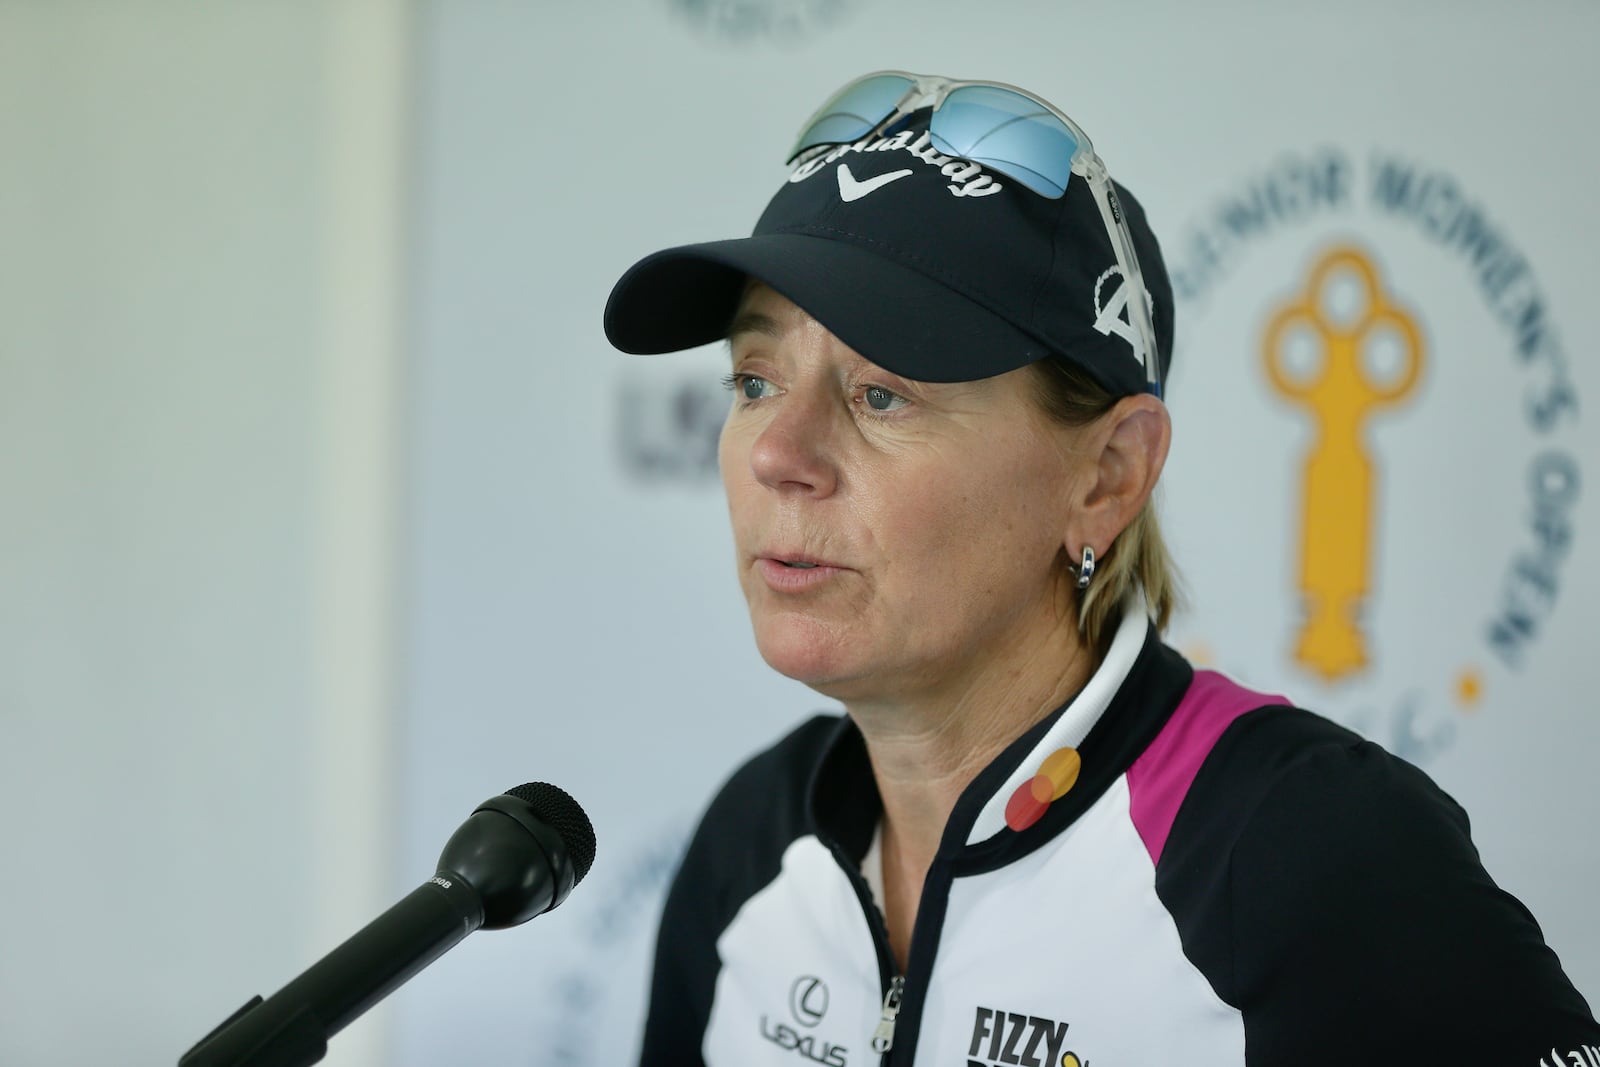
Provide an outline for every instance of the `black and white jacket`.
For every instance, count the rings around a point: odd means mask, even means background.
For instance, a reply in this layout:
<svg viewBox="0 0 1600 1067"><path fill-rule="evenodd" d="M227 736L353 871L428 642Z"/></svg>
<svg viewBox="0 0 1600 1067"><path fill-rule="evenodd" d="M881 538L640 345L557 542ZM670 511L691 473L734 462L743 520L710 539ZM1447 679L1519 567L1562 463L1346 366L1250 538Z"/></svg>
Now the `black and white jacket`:
<svg viewBox="0 0 1600 1067"><path fill-rule="evenodd" d="M663 911L642 1060L646 1067L691 1064L788 1067L926 1064L950 1067L1133 1067L1137 1065L1479 1064L1509 1067L1600 1067L1600 1028L1526 909L1484 873L1459 806L1416 768L1327 720L1188 665L1134 609L1124 618L1102 667L1070 703L1018 739L972 782L955 807L922 893L905 974L898 974L863 866L882 812L861 737L846 718L815 717L737 772L711 805L687 852Z"/></svg>

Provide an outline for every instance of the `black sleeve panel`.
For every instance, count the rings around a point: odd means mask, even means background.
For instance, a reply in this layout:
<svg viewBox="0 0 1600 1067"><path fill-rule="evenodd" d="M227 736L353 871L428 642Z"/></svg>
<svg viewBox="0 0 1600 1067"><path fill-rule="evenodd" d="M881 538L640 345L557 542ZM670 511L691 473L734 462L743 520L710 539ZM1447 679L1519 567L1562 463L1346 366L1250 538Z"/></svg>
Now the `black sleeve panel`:
<svg viewBox="0 0 1600 1067"><path fill-rule="evenodd" d="M1481 1063L1536 1066L1542 1058L1600 1045L1600 1028L1525 907L1493 882L1480 863L1463 810L1418 769L1325 719L1291 708L1262 708L1243 716L1228 728L1203 764L1176 818L1157 873L1157 891L1177 920L1185 951L1223 999L1243 1012L1250 1065Z"/></svg>
<svg viewBox="0 0 1600 1067"><path fill-rule="evenodd" d="M704 814L669 889L658 934L650 998L640 1061L642 1067L681 1067L702 1064L701 1049L720 965L715 943L748 898L778 877L783 853L792 841L808 832L805 799L810 769L839 727L839 717L817 716L738 770L721 789Z"/></svg>

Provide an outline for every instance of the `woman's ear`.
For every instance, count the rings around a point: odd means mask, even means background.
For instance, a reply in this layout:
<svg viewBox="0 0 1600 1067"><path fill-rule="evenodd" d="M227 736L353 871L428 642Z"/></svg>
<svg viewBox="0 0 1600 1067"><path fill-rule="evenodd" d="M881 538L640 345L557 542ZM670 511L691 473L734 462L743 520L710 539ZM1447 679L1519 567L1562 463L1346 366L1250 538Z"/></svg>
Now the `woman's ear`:
<svg viewBox="0 0 1600 1067"><path fill-rule="evenodd" d="M1081 452L1090 465L1079 506L1073 513L1064 543L1072 561L1080 559L1085 545L1101 556L1147 503L1167 458L1171 435L1170 415L1162 402L1147 393L1125 397L1090 427L1082 440Z"/></svg>

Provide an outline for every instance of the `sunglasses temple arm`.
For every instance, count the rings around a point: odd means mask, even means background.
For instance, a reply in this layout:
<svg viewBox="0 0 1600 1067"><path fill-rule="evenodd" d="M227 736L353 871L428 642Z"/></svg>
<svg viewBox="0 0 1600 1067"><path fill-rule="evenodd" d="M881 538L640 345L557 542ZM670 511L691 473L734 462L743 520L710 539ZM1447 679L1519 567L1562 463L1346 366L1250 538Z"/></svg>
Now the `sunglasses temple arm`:
<svg viewBox="0 0 1600 1067"><path fill-rule="evenodd" d="M1145 286L1130 233L1122 217L1119 204L1114 203L1116 194L1102 166L1098 172L1087 176L1106 229L1111 239L1115 256L1130 295L1127 304L1131 324L1143 341L1142 359L1146 376L1146 390L1158 398L1163 397L1160 357Z"/></svg>

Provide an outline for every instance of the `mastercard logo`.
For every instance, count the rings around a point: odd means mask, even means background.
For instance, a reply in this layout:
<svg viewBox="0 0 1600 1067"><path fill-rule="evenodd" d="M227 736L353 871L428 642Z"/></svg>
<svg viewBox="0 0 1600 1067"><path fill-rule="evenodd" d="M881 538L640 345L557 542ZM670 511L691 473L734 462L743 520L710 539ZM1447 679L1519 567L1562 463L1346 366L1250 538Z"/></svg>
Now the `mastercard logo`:
<svg viewBox="0 0 1600 1067"><path fill-rule="evenodd" d="M1081 768L1081 759L1076 749L1064 747L1054 751L1044 759L1034 777L1020 785L1006 804L1005 822L1013 831L1021 831L1037 822L1051 804L1072 789L1078 779Z"/></svg>

